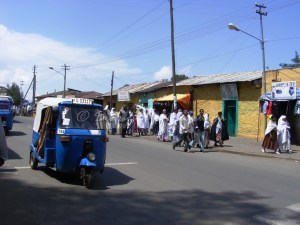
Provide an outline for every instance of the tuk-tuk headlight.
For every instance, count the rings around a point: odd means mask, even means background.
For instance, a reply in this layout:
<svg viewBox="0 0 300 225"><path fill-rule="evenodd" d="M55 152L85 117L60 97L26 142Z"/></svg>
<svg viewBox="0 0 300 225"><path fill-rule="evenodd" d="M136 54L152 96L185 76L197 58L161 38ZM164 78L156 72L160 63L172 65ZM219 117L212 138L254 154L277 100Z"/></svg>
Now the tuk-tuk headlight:
<svg viewBox="0 0 300 225"><path fill-rule="evenodd" d="M96 159L96 155L94 153L90 152L87 156L87 157L90 161L94 161Z"/></svg>
<svg viewBox="0 0 300 225"><path fill-rule="evenodd" d="M70 142L71 141L71 137L69 136L60 136L60 141L63 142Z"/></svg>
<svg viewBox="0 0 300 225"><path fill-rule="evenodd" d="M6 121L2 121L3 125L6 125Z"/></svg>

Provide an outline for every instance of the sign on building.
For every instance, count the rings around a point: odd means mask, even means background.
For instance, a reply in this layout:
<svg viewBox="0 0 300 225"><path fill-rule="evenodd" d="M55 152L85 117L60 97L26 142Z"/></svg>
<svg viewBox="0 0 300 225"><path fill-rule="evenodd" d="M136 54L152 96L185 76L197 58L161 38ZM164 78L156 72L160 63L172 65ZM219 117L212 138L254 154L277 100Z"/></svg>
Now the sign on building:
<svg viewBox="0 0 300 225"><path fill-rule="evenodd" d="M117 97L118 95L118 101L130 101L130 93L127 91L119 91Z"/></svg>
<svg viewBox="0 0 300 225"><path fill-rule="evenodd" d="M227 84L221 84L220 87L221 92L222 100L237 100L238 98L238 94L237 87L236 83L231 83Z"/></svg>
<svg viewBox="0 0 300 225"><path fill-rule="evenodd" d="M272 95L273 99L282 100L287 100L296 99L296 81L288 81L284 82L272 82Z"/></svg>

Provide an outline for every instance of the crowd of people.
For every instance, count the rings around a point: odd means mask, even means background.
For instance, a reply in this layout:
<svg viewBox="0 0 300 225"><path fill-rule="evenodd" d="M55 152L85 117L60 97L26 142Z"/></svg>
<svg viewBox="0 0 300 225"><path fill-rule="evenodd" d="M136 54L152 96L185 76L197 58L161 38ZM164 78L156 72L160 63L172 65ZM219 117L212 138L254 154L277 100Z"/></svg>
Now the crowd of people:
<svg viewBox="0 0 300 225"><path fill-rule="evenodd" d="M119 133L123 139L127 136L132 136L135 130L138 136L152 135L156 136L158 141L168 142L172 141L172 149L176 149L178 147L183 147L183 151L187 152L194 148L199 148L199 152L204 152L208 147L211 141L213 141L213 146L218 146L222 147L225 141L229 139L226 124L221 111L210 123L210 118L208 113L204 113L204 109L199 109L199 114L194 117L192 111L178 109L174 109L172 113L168 114L166 109L163 109L160 115L157 109L148 109L141 107L136 108L135 110L129 109L124 105L121 109L118 115L117 114L114 107L109 113L109 125L107 128L112 135ZM277 118L272 115L265 131L265 136L262 145L262 152L266 152L267 149L272 150L277 154L284 152L292 153L291 144L290 126L285 115L282 115L276 124Z"/></svg>
<svg viewBox="0 0 300 225"><path fill-rule="evenodd" d="M214 146L223 146L224 141L229 139L225 122L221 111L211 124L209 114L204 114L204 110L200 109L199 113L194 119L192 111L177 109L173 110L173 112L168 115L166 109L163 109L161 114L155 109L147 109L139 106L136 110L128 109L125 104L121 109L118 116L114 108L113 107L109 113L109 121L110 121L108 129L111 135L119 133L123 139L127 136L132 136L135 129L138 136L153 135L157 136L157 140L165 142L172 141L172 148L182 147L185 152L189 151L193 147L199 148L199 152L203 152L209 146L210 140L214 141Z"/></svg>
<svg viewBox="0 0 300 225"><path fill-rule="evenodd" d="M266 149L272 150L277 154L279 154L283 152L287 152L292 153L291 146L290 137L291 139L290 130L290 126L286 116L284 115L281 116L278 121L278 125L277 122L276 124L277 118L273 115L268 123L267 127L265 131L265 136L262 145L262 152L266 152Z"/></svg>

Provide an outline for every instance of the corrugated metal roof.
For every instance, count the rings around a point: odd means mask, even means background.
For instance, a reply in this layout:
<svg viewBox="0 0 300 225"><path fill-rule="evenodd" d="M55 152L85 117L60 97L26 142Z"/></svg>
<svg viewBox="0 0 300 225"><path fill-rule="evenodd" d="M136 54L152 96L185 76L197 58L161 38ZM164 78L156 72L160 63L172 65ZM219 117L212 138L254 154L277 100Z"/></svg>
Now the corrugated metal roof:
<svg viewBox="0 0 300 225"><path fill-rule="evenodd" d="M162 87L166 87L169 86L170 83L168 82L155 82L151 83L143 83L135 84L119 88L120 89L113 90L113 91L112 95L116 95L121 91L127 91L130 93L139 93L150 92L158 89ZM103 96L110 96L110 92L106 92L108 93L103 94Z"/></svg>
<svg viewBox="0 0 300 225"><path fill-rule="evenodd" d="M99 99L103 98L102 95L102 93L100 93L93 91L80 91L72 89L69 89L65 91L65 95L68 96L73 95L78 98L86 98L95 99ZM55 92L46 94L44 95L36 96L37 99L42 99L48 97L56 97L62 95L63 95L63 91L58 91L60 92Z"/></svg>
<svg viewBox="0 0 300 225"><path fill-rule="evenodd" d="M194 77L181 81L176 84L176 86L200 85L211 84L228 83L239 82L252 81L263 78L262 77L262 71L252 71L248 72L244 72L228 73L212 75L204 76L198 76Z"/></svg>

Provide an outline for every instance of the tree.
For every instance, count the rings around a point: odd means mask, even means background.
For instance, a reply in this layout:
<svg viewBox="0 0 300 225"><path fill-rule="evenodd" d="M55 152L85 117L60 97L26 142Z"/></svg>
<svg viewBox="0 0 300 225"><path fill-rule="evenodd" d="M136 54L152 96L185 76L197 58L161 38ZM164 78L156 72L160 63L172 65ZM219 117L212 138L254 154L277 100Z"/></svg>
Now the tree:
<svg viewBox="0 0 300 225"><path fill-rule="evenodd" d="M175 75L175 81L177 82L190 78L184 74L178 74L180 75ZM173 76L171 79L172 83L173 81Z"/></svg>
<svg viewBox="0 0 300 225"><path fill-rule="evenodd" d="M19 87L16 83L12 83L12 85L11 86L7 85L7 95L12 97L14 101L15 106L16 105L20 105L21 103L22 97L21 92Z"/></svg>
<svg viewBox="0 0 300 225"><path fill-rule="evenodd" d="M290 60L294 63L292 64L282 63L278 64L283 68L299 68L300 66L300 60L299 55L297 51L295 51L295 57L292 59Z"/></svg>

